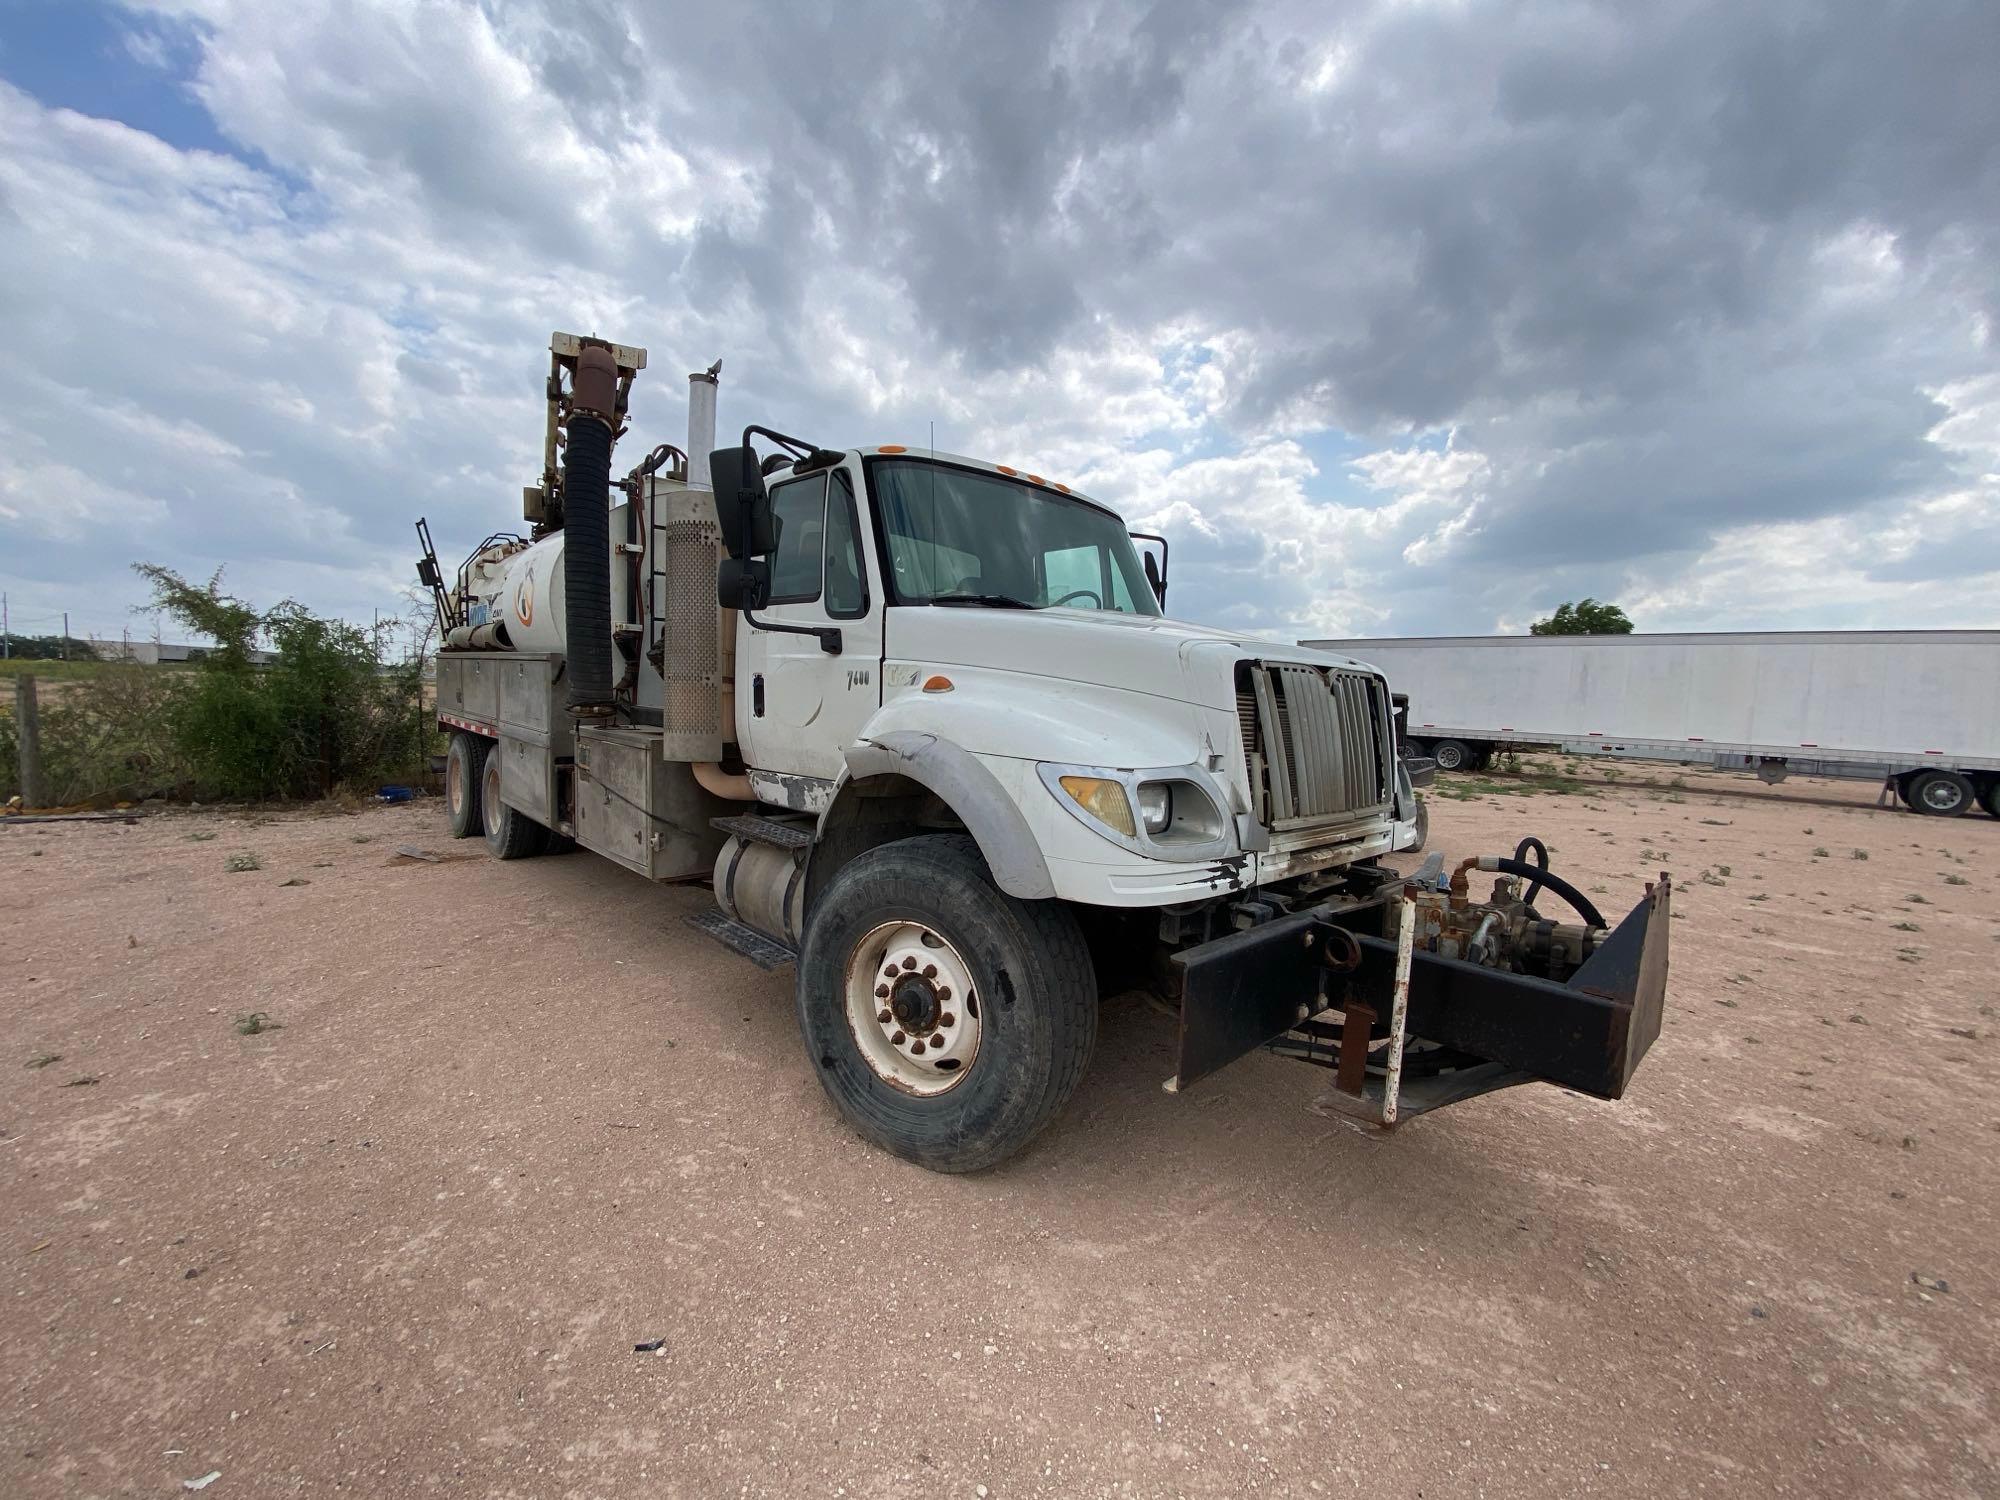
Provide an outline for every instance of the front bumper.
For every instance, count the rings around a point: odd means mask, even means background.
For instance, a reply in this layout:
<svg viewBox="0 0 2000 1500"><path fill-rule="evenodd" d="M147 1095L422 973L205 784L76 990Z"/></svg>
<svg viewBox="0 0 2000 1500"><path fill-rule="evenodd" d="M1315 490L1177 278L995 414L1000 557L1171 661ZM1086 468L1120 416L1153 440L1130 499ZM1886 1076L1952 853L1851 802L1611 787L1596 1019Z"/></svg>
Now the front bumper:
<svg viewBox="0 0 2000 1500"><path fill-rule="evenodd" d="M1666 979L1671 886L1665 879L1647 887L1647 894L1565 984L1448 958L1410 948L1411 914L1399 884L1366 903L1329 906L1277 919L1174 955L1183 977L1178 1069L1167 1087L1179 1091L1256 1048L1263 1047L1336 1069L1335 1107L1389 1127L1405 1117L1513 1084L1544 1080L1609 1100L1620 1098L1661 1027ZM1401 919L1403 941L1379 935L1384 907Z"/></svg>

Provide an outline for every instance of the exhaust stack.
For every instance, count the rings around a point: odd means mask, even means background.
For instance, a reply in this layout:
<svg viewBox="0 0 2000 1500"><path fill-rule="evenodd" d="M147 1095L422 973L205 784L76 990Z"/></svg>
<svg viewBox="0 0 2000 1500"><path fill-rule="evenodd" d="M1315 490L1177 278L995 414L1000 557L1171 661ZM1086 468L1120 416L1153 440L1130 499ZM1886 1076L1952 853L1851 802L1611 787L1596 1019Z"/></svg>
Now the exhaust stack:
<svg viewBox="0 0 2000 1500"><path fill-rule="evenodd" d="M689 374L688 440L685 451L687 458L687 482L691 487L706 489L711 487L709 456L715 445L716 419L719 376L722 360L717 360L708 370Z"/></svg>

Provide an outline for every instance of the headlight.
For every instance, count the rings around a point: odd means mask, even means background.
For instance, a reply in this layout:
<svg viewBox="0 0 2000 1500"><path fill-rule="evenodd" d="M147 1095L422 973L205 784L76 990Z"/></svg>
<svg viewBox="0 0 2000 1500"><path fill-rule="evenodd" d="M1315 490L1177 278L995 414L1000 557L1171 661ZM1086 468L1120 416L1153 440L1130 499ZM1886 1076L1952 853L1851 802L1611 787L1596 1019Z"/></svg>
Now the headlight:
<svg viewBox="0 0 2000 1500"><path fill-rule="evenodd" d="M1128 838L1137 836L1131 807L1123 783L1114 779L1067 774L1059 777L1059 784L1070 799L1099 822Z"/></svg>
<svg viewBox="0 0 2000 1500"><path fill-rule="evenodd" d="M1239 853L1228 808L1227 794L1207 769L1199 764L1138 770L1043 763L1037 767L1043 783L1073 815L1107 840L1149 858L1178 862Z"/></svg>
<svg viewBox="0 0 2000 1500"><path fill-rule="evenodd" d="M1201 785L1189 779L1142 783L1138 793L1142 814L1147 809L1149 794L1158 794L1164 801L1166 817L1157 827L1149 816L1146 823L1147 832L1163 847L1205 843L1224 837L1227 824L1213 796Z"/></svg>

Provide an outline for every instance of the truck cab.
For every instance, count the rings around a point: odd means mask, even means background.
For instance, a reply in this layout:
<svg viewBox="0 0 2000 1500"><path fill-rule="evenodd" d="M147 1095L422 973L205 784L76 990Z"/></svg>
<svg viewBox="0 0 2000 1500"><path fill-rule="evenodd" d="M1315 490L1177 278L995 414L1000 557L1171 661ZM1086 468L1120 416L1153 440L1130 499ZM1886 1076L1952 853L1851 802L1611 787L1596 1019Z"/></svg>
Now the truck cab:
<svg viewBox="0 0 2000 1500"><path fill-rule="evenodd" d="M892 447L850 451L773 472L766 491L776 534L759 603L738 615L734 706L737 743L760 802L824 816L853 782L893 773L933 788L979 786L986 795L960 813L1013 894L1127 908L1207 897L1323 871L1385 852L1416 808L1396 779L1386 682L1352 661L1169 620L1139 550L1116 513L1060 484L994 463Z"/></svg>

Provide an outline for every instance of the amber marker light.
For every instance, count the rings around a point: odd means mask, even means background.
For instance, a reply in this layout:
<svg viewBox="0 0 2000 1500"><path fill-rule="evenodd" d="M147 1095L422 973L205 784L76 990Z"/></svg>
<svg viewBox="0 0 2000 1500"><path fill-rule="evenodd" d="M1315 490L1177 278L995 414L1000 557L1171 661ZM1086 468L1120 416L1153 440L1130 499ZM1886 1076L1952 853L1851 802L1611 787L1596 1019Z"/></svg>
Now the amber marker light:
<svg viewBox="0 0 2000 1500"><path fill-rule="evenodd" d="M1061 787L1079 806L1104 825L1127 837L1136 837L1137 830L1129 800L1122 784L1117 780L1076 775L1064 775L1059 778Z"/></svg>

